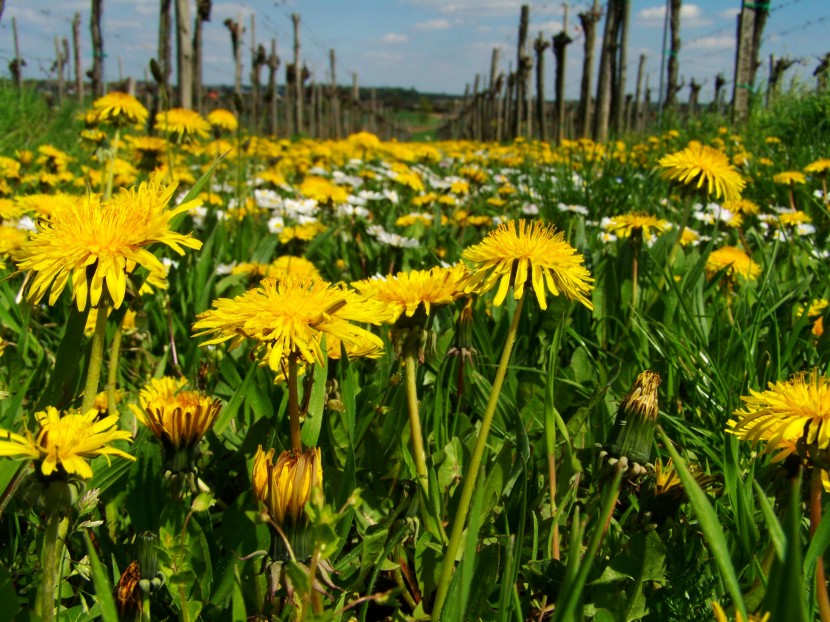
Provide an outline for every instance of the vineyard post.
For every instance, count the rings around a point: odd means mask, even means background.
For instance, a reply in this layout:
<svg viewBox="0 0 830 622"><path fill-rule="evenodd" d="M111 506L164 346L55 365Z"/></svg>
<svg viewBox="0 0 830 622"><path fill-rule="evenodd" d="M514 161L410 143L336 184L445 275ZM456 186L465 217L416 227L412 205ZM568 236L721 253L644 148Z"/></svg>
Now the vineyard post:
<svg viewBox="0 0 830 622"><path fill-rule="evenodd" d="M584 34L584 44L583 49L584 53L583 68L580 90L580 96L578 112L578 136L584 138L590 135L591 119L591 88L594 60L594 52L596 37L596 25L601 15L599 0L594 0L593 8L589 11L583 12L578 14Z"/></svg>
<svg viewBox="0 0 830 622"><path fill-rule="evenodd" d="M234 95L241 99L242 69L242 57L241 59L242 44L241 39L244 32L244 27L241 23L241 16L235 21L228 17L223 23L230 32L234 62Z"/></svg>
<svg viewBox="0 0 830 622"><path fill-rule="evenodd" d="M339 107L338 90L336 78L336 53L333 48L329 50L330 70L330 78L331 80L329 94L329 113L330 119L329 138L340 139L342 133Z"/></svg>
<svg viewBox="0 0 830 622"><path fill-rule="evenodd" d="M15 58L13 62L14 69L13 74L18 90L22 89L22 66L26 63L21 59L20 52L16 17L12 17L12 24L14 44Z"/></svg>
<svg viewBox="0 0 830 622"><path fill-rule="evenodd" d="M565 135L565 119L566 111L565 88L566 64L566 48L574 40L568 35L567 28L569 6L566 2L564 5L563 30L553 37L552 42L552 47L556 63L555 72L555 101L556 123L554 127L554 139L557 144L561 143Z"/></svg>
<svg viewBox="0 0 830 622"><path fill-rule="evenodd" d="M502 138L508 141L516 137L513 133L513 127L510 122L512 118L513 104L513 95L516 84L516 73L510 70L509 64L504 101L504 114L502 122L502 126L504 130Z"/></svg>
<svg viewBox="0 0 830 622"><path fill-rule="evenodd" d="M350 115L351 133L356 133L360 131L360 121L359 117L360 113L359 84L358 79L358 73L354 72L352 76L351 113Z"/></svg>
<svg viewBox="0 0 830 622"><path fill-rule="evenodd" d="M92 44L93 66L92 65L91 76L93 98L96 99L104 95L104 83L103 79L104 71L103 63L104 59L103 40L101 27L102 9L103 0L92 0L92 7L90 19L90 24Z"/></svg>
<svg viewBox="0 0 830 622"><path fill-rule="evenodd" d="M251 69L250 80L251 82L250 127L253 134L257 131L259 124L259 101L260 93L259 76L261 64L256 41L256 27L255 14L251 12L250 19L250 35ZM264 50L262 50L262 55L264 58Z"/></svg>
<svg viewBox="0 0 830 622"><path fill-rule="evenodd" d="M529 18L529 5L525 4L521 6L519 30L518 34L517 61L514 116L513 117L513 138L522 135L525 100L526 82L526 68L529 69L529 60L526 53L527 37Z"/></svg>
<svg viewBox="0 0 830 622"><path fill-rule="evenodd" d="M675 108L677 101L677 95L684 85L684 83L678 84L679 66L679 56L681 45L680 32L681 0L670 0L669 24L670 44L670 48L668 53L667 70L667 80L665 100L665 109L670 111Z"/></svg>
<svg viewBox="0 0 830 622"><path fill-rule="evenodd" d="M177 48L177 86L179 107L186 109L193 109L193 40L191 32L190 5L189 0L176 0L175 11L176 18Z"/></svg>
<svg viewBox="0 0 830 622"><path fill-rule="evenodd" d="M72 21L73 47L76 95L78 103L82 105L84 98L84 84L81 59L80 44L80 40L81 18L80 13L75 13Z"/></svg>
<svg viewBox="0 0 830 622"><path fill-rule="evenodd" d="M62 108L64 97L64 68L65 60L58 36L55 34L54 42L56 57L55 67L56 71L56 76L58 100L58 106Z"/></svg>
<svg viewBox="0 0 830 622"><path fill-rule="evenodd" d="M618 25L619 35L619 65L618 69L617 90L615 98L616 103L614 125L615 134L619 136L625 128L624 127L628 115L624 105L626 98L627 68L628 38L629 29L631 0L618 0L618 8L620 20Z"/></svg>
<svg viewBox="0 0 830 622"><path fill-rule="evenodd" d="M301 134L303 130L303 73L300 60L300 15L293 12L291 16L293 25L293 44L294 60L293 64L294 70L294 134Z"/></svg>
<svg viewBox="0 0 830 622"><path fill-rule="evenodd" d="M752 86L750 82L752 71L751 65L753 61L752 50L753 45L755 12L752 5L744 0L741 11L738 16L738 27L732 107L732 123L739 124L746 120L748 114Z"/></svg>
<svg viewBox="0 0 830 622"><path fill-rule="evenodd" d="M690 90L688 104L688 115L691 117L695 116L697 112L699 93L704 83L698 83L693 77L689 84Z"/></svg>
<svg viewBox="0 0 830 622"><path fill-rule="evenodd" d="M534 50L536 54L536 85L537 103L536 112L538 131L537 129L538 138L542 141L547 140L546 129L545 101L544 86L544 52L551 45L550 42L544 39L542 31L540 31L538 37L534 43Z"/></svg>
<svg viewBox="0 0 830 622"><path fill-rule="evenodd" d="M613 69L614 61L612 57L616 55L617 7L615 0L607 0L603 40L601 49L596 96L596 108L594 118L594 141L603 142L607 140L610 114L613 76Z"/></svg>
<svg viewBox="0 0 830 622"><path fill-rule="evenodd" d="M271 51L267 63L269 70L268 89L269 93L270 131L273 137L278 135L278 106L277 77L280 60L277 54L276 39L271 38Z"/></svg>
<svg viewBox="0 0 830 622"><path fill-rule="evenodd" d="M172 20L172 0L160 0L159 27L158 54L158 63L160 70L160 76L161 80L159 84L160 89L169 93L169 81L171 72L172 64L171 26Z"/></svg>
<svg viewBox="0 0 830 622"><path fill-rule="evenodd" d="M646 54L641 54L639 58L634 101L633 112L633 121L632 126L636 131L640 131L643 129L642 122L642 103L641 98L643 94L642 86L646 60Z"/></svg>
<svg viewBox="0 0 830 622"><path fill-rule="evenodd" d="M486 116L488 118L485 136L486 140L500 140L500 101L497 86L499 80L498 69L500 57L500 48L496 47L492 50L490 74L488 89L488 98Z"/></svg>
<svg viewBox="0 0 830 622"><path fill-rule="evenodd" d="M210 20L210 16L212 5L212 0L196 0L196 16L194 25L193 46L193 94L196 104L196 108L200 114L205 114L205 106L203 88L203 23Z"/></svg>

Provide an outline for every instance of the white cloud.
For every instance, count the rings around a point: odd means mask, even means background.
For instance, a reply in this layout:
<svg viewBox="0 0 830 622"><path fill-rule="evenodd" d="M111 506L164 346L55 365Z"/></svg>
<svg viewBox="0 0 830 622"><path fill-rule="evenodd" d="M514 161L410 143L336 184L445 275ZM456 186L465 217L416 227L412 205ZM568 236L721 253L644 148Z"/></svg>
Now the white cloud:
<svg viewBox="0 0 830 622"><path fill-rule="evenodd" d="M405 43L410 39L406 34L391 32L383 36L381 40L383 43L394 44L398 44Z"/></svg>
<svg viewBox="0 0 830 622"><path fill-rule="evenodd" d="M451 24L449 20L445 18L438 19L422 22L416 23L414 27L417 30L434 30L447 29L451 28Z"/></svg>
<svg viewBox="0 0 830 622"><path fill-rule="evenodd" d="M691 41L686 45L682 47L687 50L701 49L704 50L725 50L734 49L735 45L735 37L731 35L726 35L722 36L716 36L702 37Z"/></svg>
<svg viewBox="0 0 830 622"><path fill-rule="evenodd" d="M693 28L707 25L711 23L711 20L705 17L700 7L693 4L685 4L681 6L681 27ZM643 9L638 12L636 17L642 26L649 27L663 26L667 8L663 5Z"/></svg>

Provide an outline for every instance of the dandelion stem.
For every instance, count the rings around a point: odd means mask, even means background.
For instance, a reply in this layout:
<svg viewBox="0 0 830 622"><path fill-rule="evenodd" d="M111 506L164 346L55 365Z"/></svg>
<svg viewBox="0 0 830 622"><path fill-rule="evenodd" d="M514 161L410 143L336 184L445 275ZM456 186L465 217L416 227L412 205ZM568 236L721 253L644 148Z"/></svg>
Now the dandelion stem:
<svg viewBox="0 0 830 622"><path fill-rule="evenodd" d="M97 313L96 318L95 328L92 340L89 362L83 396L81 412L86 413L93 407L98 388L101 371L103 356L104 344L106 337L107 305L102 304L94 311Z"/></svg>
<svg viewBox="0 0 830 622"><path fill-rule="evenodd" d="M441 612L455 568L455 561L461 541L477 478L485 451L488 437L515 340L523 306L525 294L519 299L505 342L502 354L473 452L469 464L456 514L453 520L452 530L445 554L431 617L434 622L439 621Z"/></svg>
<svg viewBox="0 0 830 622"><path fill-rule="evenodd" d="M821 503L822 499L823 487L821 479L821 469L815 468L812 471L811 483L810 506L810 535L813 536L822 518L822 508ZM822 556L818 556L815 575L816 587L816 597L822 622L830 622L830 598L827 590L825 570L824 564Z"/></svg>
<svg viewBox="0 0 830 622"><path fill-rule="evenodd" d="M416 376L417 370L417 362L412 348L408 348L405 358L406 376L406 388L411 437L415 464L419 482L426 499L428 498L428 473L425 458L425 454L417 394Z"/></svg>
<svg viewBox="0 0 830 622"><path fill-rule="evenodd" d="M126 315L126 313L119 323L113 338L110 351L110 358L107 379L107 409L110 416L117 415L116 403L117 397L116 392L118 371L118 367L122 337L123 326Z"/></svg>
<svg viewBox="0 0 830 622"><path fill-rule="evenodd" d="M302 444L300 430L298 388L297 384L298 368L297 359L295 354L290 354L288 362L288 384L289 406L288 404L291 443L293 451L298 452L302 452Z"/></svg>
<svg viewBox="0 0 830 622"><path fill-rule="evenodd" d="M64 517L58 512L53 512L48 518L44 537L41 561L43 576L39 594L37 612L43 622L50 622L55 620L55 598L59 591L60 573L61 564L59 560L62 555L62 547L68 524L68 519Z"/></svg>

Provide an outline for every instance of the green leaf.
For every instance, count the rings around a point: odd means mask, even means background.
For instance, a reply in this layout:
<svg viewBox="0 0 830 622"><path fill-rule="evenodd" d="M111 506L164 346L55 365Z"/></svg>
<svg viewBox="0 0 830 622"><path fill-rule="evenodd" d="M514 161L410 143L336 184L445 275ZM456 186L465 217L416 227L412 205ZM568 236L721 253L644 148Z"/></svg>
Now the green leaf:
<svg viewBox="0 0 830 622"><path fill-rule="evenodd" d="M326 358L326 365L322 366L318 364L313 365L313 382L309 398L308 411L301 432L301 440L305 446L316 447L318 443L322 424L326 393L326 385L328 370L328 362ZM325 337L320 347L325 355L326 351Z"/></svg>
<svg viewBox="0 0 830 622"><path fill-rule="evenodd" d="M686 466L685 462L674 447L672 442L660 426L657 427L662 440L671 457L700 525L725 585L731 596L736 607L743 617L747 619L747 612L740 586L729 552L725 534L719 520L706 495L699 486Z"/></svg>
<svg viewBox="0 0 830 622"><path fill-rule="evenodd" d="M96 600L101 609L101 616L104 622L118 622L119 618L113 596L113 587L108 578L106 570L101 563L88 532L84 529L83 536L89 557L92 577L96 592Z"/></svg>

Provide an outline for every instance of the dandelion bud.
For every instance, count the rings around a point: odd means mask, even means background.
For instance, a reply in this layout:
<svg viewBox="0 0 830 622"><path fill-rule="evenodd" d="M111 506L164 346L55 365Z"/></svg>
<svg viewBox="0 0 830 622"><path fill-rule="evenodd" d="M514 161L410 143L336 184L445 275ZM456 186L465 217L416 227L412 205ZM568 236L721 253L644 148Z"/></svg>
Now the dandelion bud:
<svg viewBox="0 0 830 622"><path fill-rule="evenodd" d="M639 375L631 389L624 397L620 403L610 441L603 448L603 455L608 455L610 464L622 463L623 469L632 468L632 475L636 476L644 470L644 466L650 462L651 449L657 418L659 413L657 389L661 381L660 375L647 369Z"/></svg>
<svg viewBox="0 0 830 622"><path fill-rule="evenodd" d="M165 79L161 68L159 64L155 58L151 58L149 62L149 67L154 80L160 85L165 83Z"/></svg>
<svg viewBox="0 0 830 622"><path fill-rule="evenodd" d="M142 579L148 579L152 580L157 574L159 569L158 560L158 553L159 539L156 533L151 531L145 531L138 535L136 540L137 558Z"/></svg>

